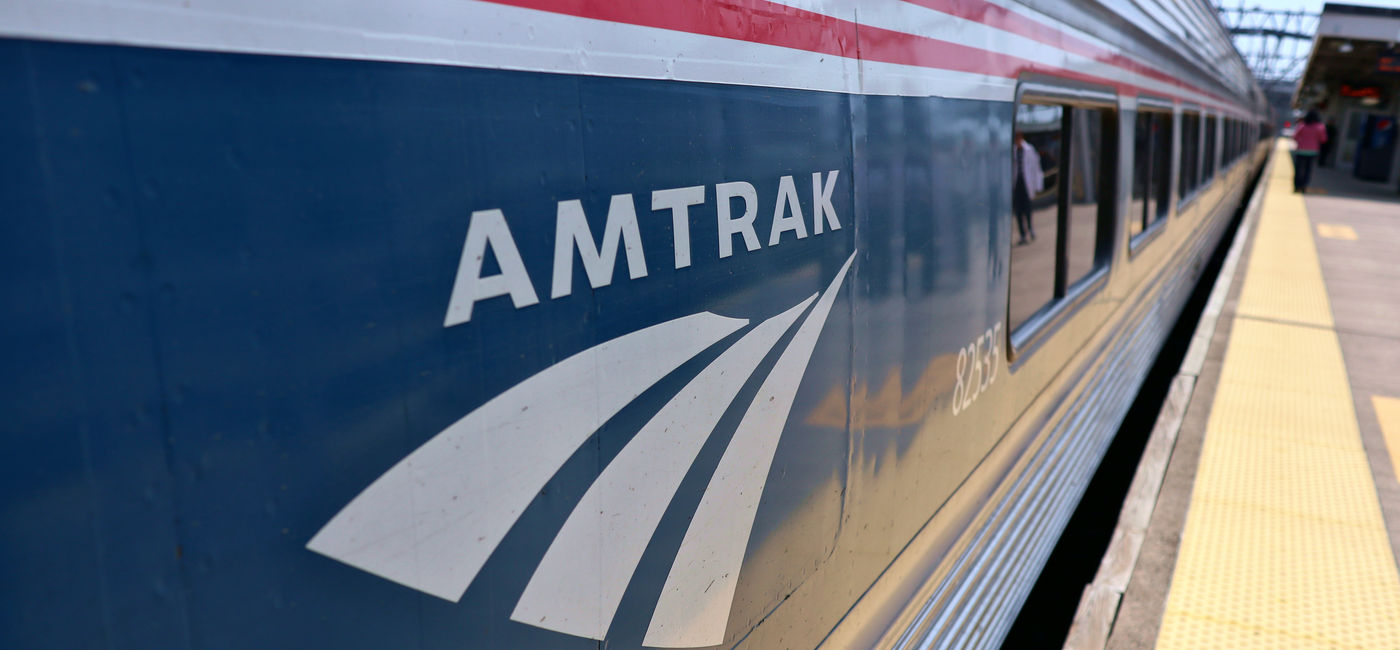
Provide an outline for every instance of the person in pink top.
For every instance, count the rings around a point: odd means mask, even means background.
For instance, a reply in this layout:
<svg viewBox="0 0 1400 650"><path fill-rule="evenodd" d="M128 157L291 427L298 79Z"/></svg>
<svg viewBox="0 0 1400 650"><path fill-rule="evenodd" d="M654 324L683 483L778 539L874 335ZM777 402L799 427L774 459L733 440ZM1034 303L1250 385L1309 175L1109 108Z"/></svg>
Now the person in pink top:
<svg viewBox="0 0 1400 650"><path fill-rule="evenodd" d="M1295 168L1294 187L1294 193L1300 193L1305 192L1310 182L1312 169L1318 158L1321 147L1328 139L1325 127L1316 111L1309 111L1293 135L1296 146L1293 155L1293 160Z"/></svg>

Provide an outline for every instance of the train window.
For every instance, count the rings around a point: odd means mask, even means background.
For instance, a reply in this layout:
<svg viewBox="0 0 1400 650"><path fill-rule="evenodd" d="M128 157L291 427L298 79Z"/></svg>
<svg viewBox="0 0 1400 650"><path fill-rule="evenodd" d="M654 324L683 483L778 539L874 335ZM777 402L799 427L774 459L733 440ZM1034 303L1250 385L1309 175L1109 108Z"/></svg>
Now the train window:
<svg viewBox="0 0 1400 650"><path fill-rule="evenodd" d="M1152 200L1148 207L1149 215L1149 223L1165 218L1170 210L1173 136L1173 121L1171 113L1154 113L1156 125L1153 135L1152 148L1153 161L1152 166Z"/></svg>
<svg viewBox="0 0 1400 650"><path fill-rule="evenodd" d="M1231 129L1231 120L1228 118L1222 118L1218 120L1221 125L1221 170L1225 170L1229 165L1229 161L1235 160L1235 134L1235 130Z"/></svg>
<svg viewBox="0 0 1400 650"><path fill-rule="evenodd" d="M1239 125L1232 118L1225 118L1225 163L1221 163L1222 167L1235 162L1235 158L1239 158Z"/></svg>
<svg viewBox="0 0 1400 650"><path fill-rule="evenodd" d="M1116 97L1091 90L1043 88L1038 84L1027 84L1017 105L1013 137L1013 221L1008 318L1014 348L1026 342L1041 325L1026 325L1051 321L1079 297L1087 294L1111 258L1114 227L1117 165L1117 124ZM1036 88L1034 96L1026 87Z"/></svg>
<svg viewBox="0 0 1400 650"><path fill-rule="evenodd" d="M1169 211L1172 133L1172 117L1170 113L1140 107L1136 117L1135 128L1134 180L1132 188L1128 229L1130 236L1135 237L1149 228L1154 223L1166 216Z"/></svg>
<svg viewBox="0 0 1400 650"><path fill-rule="evenodd" d="M1235 138L1236 134L1234 120L1229 118L1222 118L1221 123L1221 148L1222 152L1221 157L1221 165L1222 169L1229 167L1235 158L1236 143Z"/></svg>
<svg viewBox="0 0 1400 650"><path fill-rule="evenodd" d="M1114 195L1104 190L1113 185L1112 168L1116 146L1110 151L1105 146L1105 141L1111 139L1115 125L1115 113L1107 110L1075 107L1071 109L1072 122L1069 137L1070 146L1068 199L1063 222L1066 232L1060 236L1067 261L1065 265L1066 285L1073 285L1107 262L1107 250L1101 244L1105 228L1101 228L1102 216L1111 210Z"/></svg>
<svg viewBox="0 0 1400 650"><path fill-rule="evenodd" d="M1224 144L1224 160L1232 162L1236 159L1237 143L1237 132L1235 120L1226 118L1223 122L1225 136L1223 140ZM1224 162L1221 166L1225 166Z"/></svg>
<svg viewBox="0 0 1400 650"><path fill-rule="evenodd" d="M1181 120L1181 153L1179 181L1179 197L1184 199L1191 195L1199 184L1199 173L1198 159L1200 148L1200 116L1196 114L1183 113Z"/></svg>
<svg viewBox="0 0 1400 650"><path fill-rule="evenodd" d="M1243 134L1242 124L1236 119L1229 120L1231 135L1231 153L1230 158L1232 162L1239 159L1243 152L1242 136Z"/></svg>
<svg viewBox="0 0 1400 650"><path fill-rule="evenodd" d="M1012 205L1016 229L1013 234L1017 239L1011 251L1010 278L1011 290L1008 321L1013 331L1037 311L1054 300L1061 158L1066 110L1063 106L1025 102L1018 106L1013 137L1013 163L1014 167Z"/></svg>
<svg viewBox="0 0 1400 650"><path fill-rule="evenodd" d="M1202 182L1207 182L1214 177L1216 169L1216 147L1218 118L1213 115L1203 115L1204 129L1204 144L1201 154Z"/></svg>
<svg viewBox="0 0 1400 650"><path fill-rule="evenodd" d="M1130 203L1128 219L1128 231L1130 236L1137 236L1147 227L1146 204L1150 195L1151 161L1151 133L1153 125L1152 114L1139 110L1135 118L1134 135L1134 172L1130 195Z"/></svg>

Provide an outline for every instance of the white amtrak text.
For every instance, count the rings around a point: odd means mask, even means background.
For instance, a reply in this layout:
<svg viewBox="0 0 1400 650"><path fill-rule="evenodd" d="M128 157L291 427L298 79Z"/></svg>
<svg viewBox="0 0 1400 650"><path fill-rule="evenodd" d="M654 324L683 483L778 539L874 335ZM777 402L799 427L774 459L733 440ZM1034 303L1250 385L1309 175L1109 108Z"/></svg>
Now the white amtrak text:
<svg viewBox="0 0 1400 650"><path fill-rule="evenodd" d="M557 202L549 299L565 298L573 293L575 260L579 259L590 286L595 289L612 285L620 252L630 279L644 278L648 273L641 233L648 223L639 221L634 194L618 194L611 196L600 243L589 225L582 201L575 199ZM516 309L539 304L539 292L523 260L502 209L489 209L472 212L443 326L449 327L470 321L476 302L508 295ZM842 228L831 199L840 170L811 173L811 226L809 230L793 175L779 177L767 239L767 248ZM760 208L757 188L746 180L714 184L713 189L719 259L732 258L736 236L742 240L745 251L763 248L756 223ZM654 213L668 213L671 219L674 268L680 270L692 265L691 209L706 204L707 186L700 185L652 191L651 208ZM498 273L482 275L488 247L497 261Z"/></svg>

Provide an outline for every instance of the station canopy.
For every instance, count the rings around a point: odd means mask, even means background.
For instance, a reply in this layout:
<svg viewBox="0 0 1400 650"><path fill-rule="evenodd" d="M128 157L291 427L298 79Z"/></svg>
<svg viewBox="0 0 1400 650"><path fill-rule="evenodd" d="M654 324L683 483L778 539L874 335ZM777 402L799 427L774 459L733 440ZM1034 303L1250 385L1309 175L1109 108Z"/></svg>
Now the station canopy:
<svg viewBox="0 0 1400 650"><path fill-rule="evenodd" d="M1400 98L1400 8L1390 8L1328 3L1323 8L1309 61L1301 78L1293 103L1296 108L1306 109L1338 102L1374 107L1379 110L1393 109Z"/></svg>

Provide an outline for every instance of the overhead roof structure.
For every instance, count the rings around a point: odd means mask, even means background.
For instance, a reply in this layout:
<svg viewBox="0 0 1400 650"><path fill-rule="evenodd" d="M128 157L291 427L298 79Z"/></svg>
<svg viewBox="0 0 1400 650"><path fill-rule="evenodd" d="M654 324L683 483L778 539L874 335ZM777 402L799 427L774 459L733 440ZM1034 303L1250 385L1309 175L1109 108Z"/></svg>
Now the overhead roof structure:
<svg viewBox="0 0 1400 650"><path fill-rule="evenodd" d="M1216 8L1251 71L1262 86L1269 87L1284 83L1291 86L1302 73L1318 24L1319 14L1298 10L1277 10L1246 6L1246 0L1238 0L1239 4L1233 7L1222 4Z"/></svg>
<svg viewBox="0 0 1400 650"><path fill-rule="evenodd" d="M1384 106L1395 100L1400 92L1400 30L1400 8L1390 8L1327 3L1322 12L1310 56L1294 96L1294 107L1305 108L1339 97L1358 99L1369 105Z"/></svg>

